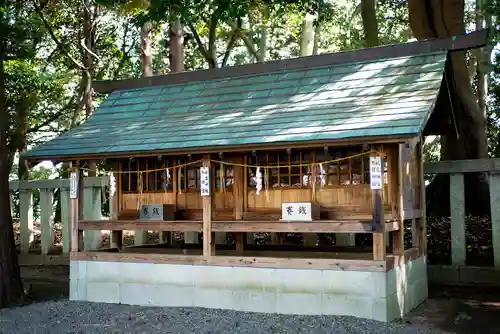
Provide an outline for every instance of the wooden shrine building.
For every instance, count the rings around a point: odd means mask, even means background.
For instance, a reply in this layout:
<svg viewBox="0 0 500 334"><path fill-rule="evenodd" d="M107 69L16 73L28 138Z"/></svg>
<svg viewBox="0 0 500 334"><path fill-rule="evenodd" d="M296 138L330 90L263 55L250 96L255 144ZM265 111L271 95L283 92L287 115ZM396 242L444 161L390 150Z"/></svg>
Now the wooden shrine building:
<svg viewBox="0 0 500 334"><path fill-rule="evenodd" d="M487 38L485 31L457 37L218 69L189 72L148 78L94 83L95 92L110 93L95 113L79 126L28 152L27 157L33 164L45 160L72 162L72 210L71 299L144 305L209 307L261 312L350 315L387 321L400 317L427 299L426 230L422 153L423 136L454 126L450 96L454 93L452 73L447 70L451 53L484 46ZM112 174L112 214L109 220L91 221L82 219L80 205L82 178L96 173L96 165ZM123 248L122 230L160 231L162 243ZM89 249L83 245L83 234L93 230L111 230L114 238L110 249ZM291 233L303 234L303 245L287 245L286 236ZM180 244L171 242L170 232L191 233ZM264 245L253 241L264 232L271 233L271 240ZM369 236L370 245L355 239L355 235Z"/></svg>

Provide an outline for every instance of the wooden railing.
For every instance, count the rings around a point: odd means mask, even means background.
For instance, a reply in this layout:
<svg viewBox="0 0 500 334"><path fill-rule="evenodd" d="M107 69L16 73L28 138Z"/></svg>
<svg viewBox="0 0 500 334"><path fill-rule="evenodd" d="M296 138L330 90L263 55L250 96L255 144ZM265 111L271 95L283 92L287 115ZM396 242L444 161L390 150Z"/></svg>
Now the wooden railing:
<svg viewBox="0 0 500 334"><path fill-rule="evenodd" d="M33 195L34 191L39 190L40 192L39 222L40 226L40 243L42 263L44 257L48 255L54 245L54 219L56 209L54 205L54 194L56 189L60 189L60 202L62 233L62 254L68 254L70 250L71 238L69 223L69 179L56 179L52 180L10 181L11 199L14 192L19 192L19 212L20 236L19 235L21 257L30 253L30 245L34 238ZM104 219L101 215L101 209L103 201L102 194L102 189L109 185L109 179L106 177L97 177L95 178L86 178L84 182L84 197L83 214L86 219ZM86 243L89 248L98 248L100 241L100 231L91 231L85 234Z"/></svg>
<svg viewBox="0 0 500 334"><path fill-rule="evenodd" d="M437 283L460 284L475 284L500 285L500 158L484 159L453 161L444 161L436 163L426 164L424 168L426 174L449 174L450 182L451 244L451 265L436 264L429 266L429 281ZM493 267L480 267L467 264L466 258L467 250L466 221L464 174L478 172L486 173L489 183L491 214L491 225L493 256Z"/></svg>
<svg viewBox="0 0 500 334"><path fill-rule="evenodd" d="M474 284L480 282L487 284L500 284L500 159L481 159L477 160L451 161L438 162L425 165L425 174L450 174L451 240L451 264L435 264L429 266L429 278L431 282L458 284ZM40 221L42 257L48 254L54 242L53 221L55 214L55 208L53 204L53 195L56 188L61 190L62 253L67 254L70 248L69 217L69 179L58 179L57 180L15 181L10 182L11 191L19 191L20 248L22 254L28 254L33 236L33 226L32 195L34 190L40 189ZM464 173L481 172L487 173L489 180L492 233L492 243L495 264L491 267L478 267L467 265L466 260L466 217L465 204ZM107 187L109 182L108 178L89 178L85 180L84 201L84 220L101 220L101 206L104 200L101 195L103 187ZM90 249L98 248L100 240L100 231L86 231L84 244Z"/></svg>

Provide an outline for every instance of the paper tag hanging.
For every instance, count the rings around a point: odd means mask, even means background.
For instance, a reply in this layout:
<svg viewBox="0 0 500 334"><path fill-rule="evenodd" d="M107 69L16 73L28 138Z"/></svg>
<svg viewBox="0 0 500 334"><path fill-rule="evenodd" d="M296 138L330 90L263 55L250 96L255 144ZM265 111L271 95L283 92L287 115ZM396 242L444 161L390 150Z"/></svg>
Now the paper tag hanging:
<svg viewBox="0 0 500 334"><path fill-rule="evenodd" d="M200 185L201 196L210 196L210 185L209 168L207 167L200 167L200 179L201 187Z"/></svg>
<svg viewBox="0 0 500 334"><path fill-rule="evenodd" d="M257 167L256 172L256 195L259 195L261 190L262 190L262 174L260 170L260 167Z"/></svg>
<svg viewBox="0 0 500 334"><path fill-rule="evenodd" d="M382 189L382 158L380 157L370 157L370 185L371 189L375 190L379 190Z"/></svg>
<svg viewBox="0 0 500 334"><path fill-rule="evenodd" d="M116 180L114 174L115 173L110 173L109 180L110 178L110 196L114 196L116 193Z"/></svg>
<svg viewBox="0 0 500 334"><path fill-rule="evenodd" d="M319 171L318 172L318 176L320 187L324 187L326 183L326 172L324 166L323 168L323 163L319 163L318 166Z"/></svg>
<svg viewBox="0 0 500 334"><path fill-rule="evenodd" d="M72 172L70 176L70 198L74 199L77 198L78 194L78 172Z"/></svg>

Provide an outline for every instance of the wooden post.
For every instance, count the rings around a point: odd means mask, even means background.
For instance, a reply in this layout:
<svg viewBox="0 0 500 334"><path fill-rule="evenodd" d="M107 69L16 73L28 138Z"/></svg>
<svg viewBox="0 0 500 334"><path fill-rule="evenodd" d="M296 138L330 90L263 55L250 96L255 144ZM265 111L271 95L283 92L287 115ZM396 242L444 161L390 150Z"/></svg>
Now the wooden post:
<svg viewBox="0 0 500 334"><path fill-rule="evenodd" d="M317 195L316 191L317 183L317 166L312 164L311 169L311 178L310 182L311 186L311 200L313 203L316 202ZM304 246L313 247L317 245L319 239L317 233L303 233L303 244ZM315 152L312 152L312 158L313 162L316 162L316 156Z"/></svg>
<svg viewBox="0 0 500 334"><path fill-rule="evenodd" d="M70 217L71 239L71 252L79 252L80 239L84 236L79 232L78 227L79 212L80 204L79 205L80 189L81 189L78 183L80 180L80 172L77 166L72 169L72 174L73 174L70 178ZM75 187L75 189L71 188Z"/></svg>
<svg viewBox="0 0 500 334"><path fill-rule="evenodd" d="M392 239L393 255L404 255L404 211L403 193L404 195L403 186L403 174L405 171L402 158L401 150L403 145L400 144L394 147L390 147L387 151L388 179L388 192L393 218L398 220L399 230L392 232Z"/></svg>
<svg viewBox="0 0 500 334"><path fill-rule="evenodd" d="M489 172L489 182L490 200L491 210L492 232L492 240L494 260L494 267L498 269L500 266L500 173L496 172Z"/></svg>
<svg viewBox="0 0 500 334"><path fill-rule="evenodd" d="M234 214L235 220L242 220L243 216L244 208L244 170L242 166L234 166L233 175L233 185L234 207ZM239 232L235 234L236 250L240 251L244 251L244 232ZM233 160L236 163L242 163L243 158L239 157Z"/></svg>
<svg viewBox="0 0 500 334"><path fill-rule="evenodd" d="M85 187L84 185L84 193L83 191L84 202L83 213L84 219L93 220L102 220L101 206L102 204L101 187L95 187L91 186ZM101 238L101 231L84 231L84 244L85 250L95 250L100 248ZM89 161L88 165L89 169L88 173L88 177L96 177L97 161Z"/></svg>
<svg viewBox="0 0 500 334"><path fill-rule="evenodd" d="M461 266L466 265L466 246L465 223L465 211L464 188L464 175L461 173L450 173L450 198L451 220L451 239L452 265Z"/></svg>
<svg viewBox="0 0 500 334"><path fill-rule="evenodd" d="M243 159L244 163L243 172L243 215L248 209L248 168L247 166L248 162L248 158L246 154L245 154ZM246 232L245 235L246 241L245 239L246 244L254 244L255 240L254 239L254 233Z"/></svg>
<svg viewBox="0 0 500 334"><path fill-rule="evenodd" d="M418 248L419 248L420 255L427 255L427 237L426 214L425 184L424 175L423 150L422 147L424 142L424 138L421 138L416 153L418 170L419 186L417 196L419 196L419 207L421 214L419 218L417 218L417 224L419 236L419 244Z"/></svg>
<svg viewBox="0 0 500 334"><path fill-rule="evenodd" d="M31 189L19 189L19 204L20 226L20 245L22 254L26 254L29 252L30 244L33 240L33 195ZM20 181L19 184L22 184L26 181Z"/></svg>
<svg viewBox="0 0 500 334"><path fill-rule="evenodd" d="M115 173L109 176L114 179L114 187L111 187L109 194L110 216L110 220L118 220L119 212L119 192L121 188L121 179L119 173ZM115 248L121 251L123 247L123 231L119 230L112 230L110 236L110 248ZM115 163L115 169L119 172L120 170L119 165ZM110 178L110 184L112 181Z"/></svg>
<svg viewBox="0 0 500 334"><path fill-rule="evenodd" d="M209 168L209 173L210 177L209 179L210 187L210 194L202 197L203 213L203 256L210 256L215 255L215 244L213 243L212 232L212 218L213 213L212 206L213 188L214 190L213 183L214 181L211 176L210 160L208 158L204 158L201 166Z"/></svg>
<svg viewBox="0 0 500 334"><path fill-rule="evenodd" d="M71 226L70 219L71 221L70 212L70 199L69 188L61 188L60 191L61 216L62 229L62 233L63 253L68 254L71 249Z"/></svg>
<svg viewBox="0 0 500 334"><path fill-rule="evenodd" d="M383 202L383 188L384 190L383 173L384 159L380 157L381 162L380 167L381 168L380 189L373 189L372 192L373 213L374 227L379 229L385 229L385 224ZM382 232L373 233L373 250L374 260L385 260L386 256L386 247L385 234L384 230L380 231ZM376 153L372 155L373 158L380 155ZM374 173L371 169L369 173Z"/></svg>
<svg viewBox="0 0 500 334"><path fill-rule="evenodd" d="M54 215L53 202L53 189L40 189L40 218L41 222L40 226L41 234L41 248L42 256L48 254L54 243L53 220Z"/></svg>

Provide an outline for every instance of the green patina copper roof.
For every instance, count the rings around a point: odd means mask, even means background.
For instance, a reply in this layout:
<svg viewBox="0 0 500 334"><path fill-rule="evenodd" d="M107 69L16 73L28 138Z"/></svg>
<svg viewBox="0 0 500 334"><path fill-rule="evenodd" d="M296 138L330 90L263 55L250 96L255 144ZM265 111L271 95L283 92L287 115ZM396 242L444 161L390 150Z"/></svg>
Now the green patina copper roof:
<svg viewBox="0 0 500 334"><path fill-rule="evenodd" d="M441 86L446 58L446 51L427 54L338 65L307 68L220 79L200 81L112 92L103 102L93 116L79 126L28 152L28 158L55 158L97 155L101 156L134 152L202 149L206 147L233 147L241 145L280 144L313 141L329 141L354 137L416 135L421 133L432 110Z"/></svg>

